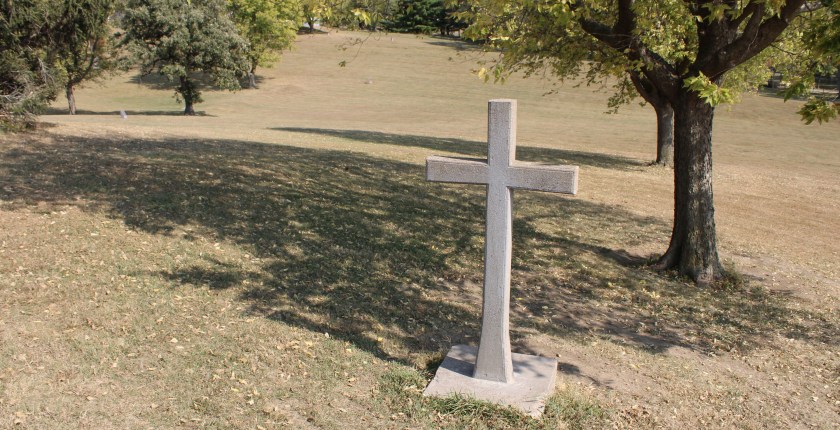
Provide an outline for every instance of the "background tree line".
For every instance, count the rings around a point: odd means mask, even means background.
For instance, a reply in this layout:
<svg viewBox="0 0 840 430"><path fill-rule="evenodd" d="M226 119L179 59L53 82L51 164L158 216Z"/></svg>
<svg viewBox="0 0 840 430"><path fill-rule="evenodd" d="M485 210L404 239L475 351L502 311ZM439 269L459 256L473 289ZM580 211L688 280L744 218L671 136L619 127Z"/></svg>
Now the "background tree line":
<svg viewBox="0 0 840 430"><path fill-rule="evenodd" d="M96 80L112 72L137 67L145 74L158 73L172 81L178 100L184 102L185 114L194 114L194 104L201 102L201 89L207 85L231 90L240 88L244 81L252 88L256 87L256 69L273 65L281 51L291 46L303 17L299 0L128 0L116 2L108 0L3 0L0 16L0 38L3 48L0 58L0 123L5 128L20 128L32 123L35 117L64 90L70 115L76 112L74 90L80 83Z"/></svg>
<svg viewBox="0 0 840 430"><path fill-rule="evenodd" d="M462 7L439 0L186 0L3 0L0 15L0 40L4 49L0 55L0 122L7 128L18 128L28 124L64 91L70 114L76 114L75 89L84 82L95 81L112 72L136 67L144 74L157 73L168 78L174 87L177 100L184 103L184 114L195 114L194 105L201 102L201 91L208 86L231 90L257 87L256 69L273 65L283 50L290 48L301 25L305 24L311 33L320 22L330 26L403 32L447 34L465 28L464 21L453 14Z"/></svg>

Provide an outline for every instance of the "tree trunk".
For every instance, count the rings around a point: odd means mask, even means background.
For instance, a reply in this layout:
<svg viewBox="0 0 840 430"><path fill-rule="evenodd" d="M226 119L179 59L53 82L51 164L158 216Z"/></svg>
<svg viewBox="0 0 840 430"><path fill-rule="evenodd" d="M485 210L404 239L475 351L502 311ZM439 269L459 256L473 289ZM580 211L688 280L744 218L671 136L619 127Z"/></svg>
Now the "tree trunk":
<svg viewBox="0 0 840 430"><path fill-rule="evenodd" d="M185 106L184 115L191 116L192 116L196 115L193 104L193 101L190 99L185 97Z"/></svg>
<svg viewBox="0 0 840 430"><path fill-rule="evenodd" d="M179 79L181 85L179 91L184 100L185 106L184 115L192 116L195 115L194 104L194 93L190 80L185 76L181 76Z"/></svg>
<svg viewBox="0 0 840 430"><path fill-rule="evenodd" d="M680 274L692 277L699 286L707 286L723 277L723 270L717 253L712 183L712 131L714 108L698 97L696 93L683 89L674 107L675 117L674 140L675 158L674 219L671 241L668 249L658 262L656 267L664 269L676 268Z"/></svg>
<svg viewBox="0 0 840 430"><path fill-rule="evenodd" d="M309 28L309 33L312 34L314 33L315 29L315 20L311 18L307 19L307 21Z"/></svg>
<svg viewBox="0 0 840 430"><path fill-rule="evenodd" d="M657 155L655 164L665 166L674 166L673 144L674 122L674 111L670 101L663 96L651 82L637 73L631 71L630 74L631 81L639 94L648 103L653 106L657 117Z"/></svg>
<svg viewBox="0 0 840 430"><path fill-rule="evenodd" d="M74 84L69 82L66 86L66 97L68 102L69 110L69 115L76 115L76 105L74 91Z"/></svg>
<svg viewBox="0 0 840 430"><path fill-rule="evenodd" d="M669 102L663 102L654 106L657 118L657 156L655 164L665 166L674 166L674 111Z"/></svg>
<svg viewBox="0 0 840 430"><path fill-rule="evenodd" d="M257 89L256 76L255 74L256 66L253 66L249 72L248 74L249 84L249 88L252 89Z"/></svg>
<svg viewBox="0 0 840 430"><path fill-rule="evenodd" d="M835 75L835 81L837 92L837 98L839 103L840 101L840 69L839 67Z"/></svg>

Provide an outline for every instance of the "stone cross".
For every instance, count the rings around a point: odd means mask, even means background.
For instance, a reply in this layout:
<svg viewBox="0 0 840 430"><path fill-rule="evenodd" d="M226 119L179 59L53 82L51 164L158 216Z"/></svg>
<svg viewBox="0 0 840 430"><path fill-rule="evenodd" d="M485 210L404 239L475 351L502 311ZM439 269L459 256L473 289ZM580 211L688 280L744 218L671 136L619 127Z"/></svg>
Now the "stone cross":
<svg viewBox="0 0 840 430"><path fill-rule="evenodd" d="M488 137L489 148L487 160L462 159L433 156L427 158L426 175L428 181L487 185L484 289L481 336L473 374L473 378L512 384L514 377L514 366L512 360L509 332L510 282L511 278L513 189L522 189L571 194L577 194L578 166L548 166L515 161L516 123L516 100L491 100L489 104Z"/></svg>

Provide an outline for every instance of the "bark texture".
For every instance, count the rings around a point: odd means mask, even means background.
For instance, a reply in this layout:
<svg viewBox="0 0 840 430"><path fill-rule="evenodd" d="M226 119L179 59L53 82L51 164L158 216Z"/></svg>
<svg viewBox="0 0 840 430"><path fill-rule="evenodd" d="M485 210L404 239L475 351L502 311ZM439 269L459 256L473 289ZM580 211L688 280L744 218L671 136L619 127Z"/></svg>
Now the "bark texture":
<svg viewBox="0 0 840 430"><path fill-rule="evenodd" d="M665 166L674 166L674 151L673 147L674 129L674 112L670 102L665 96L658 91L655 85L646 78L636 72L631 71L629 73L635 88L642 98L654 108L657 118L657 154L655 164Z"/></svg>
<svg viewBox="0 0 840 430"><path fill-rule="evenodd" d="M66 87L66 97L68 102L69 112L70 115L76 115L76 106L74 90L74 85L70 82Z"/></svg>
<svg viewBox="0 0 840 430"><path fill-rule="evenodd" d="M665 269L675 268L681 274L691 277L700 285L708 285L723 277L724 272L720 263L717 249L712 180L712 128L714 108L698 97L696 93L684 90L674 107L675 129L674 141L675 165L674 188L674 222L671 241L668 249L656 265L660 268Z"/></svg>
<svg viewBox="0 0 840 430"><path fill-rule="evenodd" d="M183 98L185 104L184 115L191 116L195 115L194 104L195 98L194 88L191 81L186 77L183 76L179 78L180 82L179 92Z"/></svg>
<svg viewBox="0 0 840 430"><path fill-rule="evenodd" d="M670 104L666 102L654 107L657 115L657 155L655 164L665 166L674 166L674 110Z"/></svg>
<svg viewBox="0 0 840 430"><path fill-rule="evenodd" d="M248 72L249 88L252 89L257 89L256 75L255 74L256 67L252 67L250 71Z"/></svg>

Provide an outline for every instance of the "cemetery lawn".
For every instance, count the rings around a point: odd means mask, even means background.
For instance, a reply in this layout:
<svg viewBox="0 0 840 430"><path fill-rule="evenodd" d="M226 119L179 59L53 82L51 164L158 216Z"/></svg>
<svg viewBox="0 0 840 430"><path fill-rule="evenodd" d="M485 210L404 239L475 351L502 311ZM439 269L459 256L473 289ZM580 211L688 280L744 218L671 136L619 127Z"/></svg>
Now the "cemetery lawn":
<svg viewBox="0 0 840 430"><path fill-rule="evenodd" d="M718 290L700 290L685 281L644 267L668 246L673 172L649 165L655 150L655 117L650 107L626 106L616 115L604 115L607 95L570 83L555 87L538 80L511 79L504 87L485 84L469 73L477 56L468 46L440 38L383 35L370 38L361 49L336 50L352 33L303 36L275 69L260 69L260 90L207 94L197 117L185 117L160 81L127 74L78 91L79 116L66 116L59 100L36 133L0 137L0 428L360 428L661 428L840 429L840 178L839 123L804 127L795 114L802 102L748 94L739 105L717 109L715 129L715 189L720 252L732 275ZM512 327L513 351L559 357L558 387L541 422L527 419L511 411L461 399L422 399L421 392L450 345L477 341L480 314L484 205L481 187L426 183L423 164L426 155L485 156L486 100L493 98L519 99L518 160L580 165L580 193L575 197L529 192L515 193Z"/></svg>

